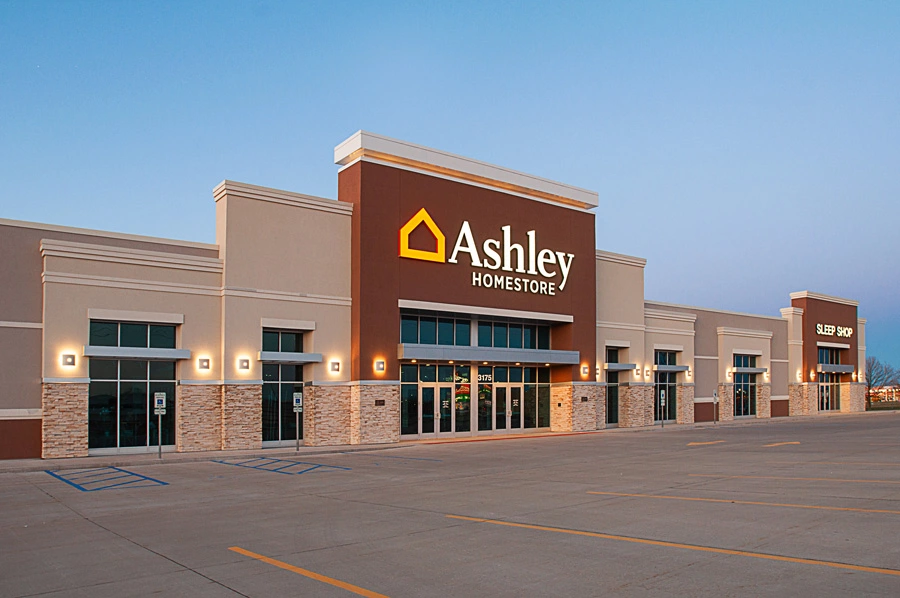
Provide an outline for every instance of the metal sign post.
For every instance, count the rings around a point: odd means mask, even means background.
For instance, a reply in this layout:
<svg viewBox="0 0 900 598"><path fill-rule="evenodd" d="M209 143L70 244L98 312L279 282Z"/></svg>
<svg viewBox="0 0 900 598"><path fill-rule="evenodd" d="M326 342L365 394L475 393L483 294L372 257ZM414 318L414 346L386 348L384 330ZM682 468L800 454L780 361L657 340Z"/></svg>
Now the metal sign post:
<svg viewBox="0 0 900 598"><path fill-rule="evenodd" d="M660 403L661 427L664 428L665 419L667 414L665 409L666 405L666 391L662 389L660 391Z"/></svg>
<svg viewBox="0 0 900 598"><path fill-rule="evenodd" d="M300 415L302 412L303 400L303 396L302 392L293 392L293 408L295 415L296 452L299 452L300 444Z"/></svg>
<svg viewBox="0 0 900 598"><path fill-rule="evenodd" d="M157 432L158 438L158 458L162 459L161 443L162 439L162 430L161 421L162 415L166 414L166 392L154 392L154 413L158 418Z"/></svg>
<svg viewBox="0 0 900 598"><path fill-rule="evenodd" d="M716 424L718 419L718 394L717 390L714 390L713 396L714 400L714 424Z"/></svg>

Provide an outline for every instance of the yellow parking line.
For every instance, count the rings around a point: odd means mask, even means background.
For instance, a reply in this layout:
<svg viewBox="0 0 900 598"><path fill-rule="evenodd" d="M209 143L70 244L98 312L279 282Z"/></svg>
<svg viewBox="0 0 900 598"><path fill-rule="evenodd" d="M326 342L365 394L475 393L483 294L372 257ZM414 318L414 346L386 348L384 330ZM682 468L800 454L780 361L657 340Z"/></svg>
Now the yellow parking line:
<svg viewBox="0 0 900 598"><path fill-rule="evenodd" d="M388 598L387 596L335 579L285 563L281 561L243 549L239 547L230 547L229 550L233 551L283 569L314 579L318 581L338 587L353 593L370 598Z"/></svg>
<svg viewBox="0 0 900 598"><path fill-rule="evenodd" d="M689 477L701 477L727 479L763 479L780 480L803 481L822 481L844 483L861 483L884 484L900 484L900 481L876 480L849 479L831 478L807 477L792 477L770 476L727 475L705 474L688 474Z"/></svg>
<svg viewBox="0 0 900 598"><path fill-rule="evenodd" d="M900 511L892 510L872 509L868 509L845 507L836 507L820 505L809 505L785 503L775 503L755 501L749 501L709 498L643 494L618 493L614 492L589 491L588 494L624 497L647 498L676 500L721 503L791 508L856 512L865 513L871 513L900 515Z"/></svg>
<svg viewBox="0 0 900 598"><path fill-rule="evenodd" d="M767 447L775 447L787 445L797 445L802 444L798 441L792 441L788 442L781 442L764 445L762 446Z"/></svg>
<svg viewBox="0 0 900 598"><path fill-rule="evenodd" d="M723 440L716 440L718 441L700 442L691 442L686 445L688 446L695 446L712 445L726 442Z"/></svg>
<svg viewBox="0 0 900 598"><path fill-rule="evenodd" d="M446 515L446 517L460 520L541 531L552 532L597 538L663 547L683 549L702 552L740 556L776 561L823 566L834 568L873 573L900 576L900 570L862 566L830 561L792 557L762 553L687 544L594 532L519 523L454 515Z"/></svg>

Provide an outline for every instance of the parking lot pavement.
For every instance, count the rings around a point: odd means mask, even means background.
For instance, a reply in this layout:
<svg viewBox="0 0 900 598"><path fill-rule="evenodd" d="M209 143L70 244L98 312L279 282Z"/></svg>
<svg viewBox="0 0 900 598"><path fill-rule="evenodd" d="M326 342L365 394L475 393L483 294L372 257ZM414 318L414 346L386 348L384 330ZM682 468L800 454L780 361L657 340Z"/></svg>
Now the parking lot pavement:
<svg viewBox="0 0 900 598"><path fill-rule="evenodd" d="M89 468L0 474L0 596L288 596L543 596L900 595L900 416L861 416L782 421L775 425L729 426L462 443L404 445L390 450L289 455L268 452L160 465L137 463Z"/></svg>

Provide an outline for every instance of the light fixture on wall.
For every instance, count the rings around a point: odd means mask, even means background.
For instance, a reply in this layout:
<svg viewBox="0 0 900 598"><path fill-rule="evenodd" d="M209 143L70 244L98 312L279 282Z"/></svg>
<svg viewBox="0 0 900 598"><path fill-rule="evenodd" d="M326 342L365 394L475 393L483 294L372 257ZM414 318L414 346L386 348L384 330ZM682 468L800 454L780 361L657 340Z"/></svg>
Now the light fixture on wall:
<svg viewBox="0 0 900 598"><path fill-rule="evenodd" d="M210 359L208 358L202 358L198 359L198 366L197 364L198 369L203 370L209 370L210 368Z"/></svg>
<svg viewBox="0 0 900 598"><path fill-rule="evenodd" d="M69 367L74 367L76 364L76 356L73 354L61 354L61 365Z"/></svg>
<svg viewBox="0 0 900 598"><path fill-rule="evenodd" d="M599 378L601 374L601 369L598 365L596 368L596 376Z"/></svg>
<svg viewBox="0 0 900 598"><path fill-rule="evenodd" d="M688 366L688 368L686 372L688 378L690 378L692 375L692 371L690 366Z"/></svg>
<svg viewBox="0 0 900 598"><path fill-rule="evenodd" d="M386 365L384 360L376 360L374 366L374 368L375 372L380 373L384 373Z"/></svg>
<svg viewBox="0 0 900 598"><path fill-rule="evenodd" d="M639 379L641 372L640 366L636 366L634 372L634 376Z"/></svg>
<svg viewBox="0 0 900 598"><path fill-rule="evenodd" d="M330 364L330 371L334 373L339 372L340 370L340 362L338 361L331 361Z"/></svg>
<svg viewBox="0 0 900 598"><path fill-rule="evenodd" d="M238 360L238 368L239 370L243 370L245 371L250 369L250 360L246 358L242 358Z"/></svg>
<svg viewBox="0 0 900 598"><path fill-rule="evenodd" d="M853 381L857 381L858 376L856 371L855 370L852 374L852 379Z"/></svg>
<svg viewBox="0 0 900 598"><path fill-rule="evenodd" d="M815 381L816 377L816 373L815 370L810 370L810 381Z"/></svg>
<svg viewBox="0 0 900 598"><path fill-rule="evenodd" d="M588 376L589 372L589 366L585 365L581 367L581 372L582 376Z"/></svg>
<svg viewBox="0 0 900 598"><path fill-rule="evenodd" d="M649 367L645 369L645 377L650 377L651 371Z"/></svg>
<svg viewBox="0 0 900 598"><path fill-rule="evenodd" d="M730 380L732 376L732 372L730 368L727 368L726 371L726 378Z"/></svg>

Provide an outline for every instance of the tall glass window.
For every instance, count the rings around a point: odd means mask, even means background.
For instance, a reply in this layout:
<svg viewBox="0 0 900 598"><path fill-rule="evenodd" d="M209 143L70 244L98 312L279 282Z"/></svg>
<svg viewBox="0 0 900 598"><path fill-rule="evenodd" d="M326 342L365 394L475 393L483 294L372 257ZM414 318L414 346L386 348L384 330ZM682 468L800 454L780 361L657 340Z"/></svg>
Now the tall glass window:
<svg viewBox="0 0 900 598"><path fill-rule="evenodd" d="M670 420L675 420L677 412L677 399L676 372L670 372L656 371L654 375L654 417L655 421ZM655 351L654 358L654 364L659 366L676 365L676 352L670 351Z"/></svg>
<svg viewBox="0 0 900 598"><path fill-rule="evenodd" d="M175 362L167 360L123 360L90 358L89 365L88 448L156 447L162 433L162 445L175 444ZM171 325L91 320L89 327L89 346L174 349L176 342L176 326ZM161 432L158 423L160 418L152 413L155 393L165 393L166 415L161 417Z"/></svg>
<svg viewBox="0 0 900 598"><path fill-rule="evenodd" d="M89 364L90 377L88 415L89 448L153 447L159 443L158 416L153 415L154 393L164 393L166 397L166 415L162 416L162 445L173 445L175 441L175 361L117 360L91 358Z"/></svg>
<svg viewBox="0 0 900 598"><path fill-rule="evenodd" d="M818 374L818 399L820 411L839 411L841 398L840 393L840 374L828 373L823 372ZM841 361L840 349L822 347L818 349L818 363L824 365L840 365Z"/></svg>
<svg viewBox="0 0 900 598"><path fill-rule="evenodd" d="M757 374L737 373L734 374L734 416L736 417L756 415L757 390ZM735 368L756 368L756 356L735 354L733 357L733 364Z"/></svg>
<svg viewBox="0 0 900 598"><path fill-rule="evenodd" d="M619 418L618 408L619 390L619 372L607 370L606 375L607 379L606 424L618 424ZM607 363L619 363L619 350L616 348L606 348L606 359Z"/></svg>
<svg viewBox="0 0 900 598"><path fill-rule="evenodd" d="M416 344L469 346L471 342L470 329L471 323L469 318L456 317L451 314L438 314L434 312L426 312L431 315L420 314L417 310L413 312L401 314L400 323L400 335L401 343L410 344Z"/></svg>
<svg viewBox="0 0 900 598"><path fill-rule="evenodd" d="M296 415L293 410L293 398L296 393L303 393L303 366L298 364L289 364L264 362L262 366L263 377L262 394L262 442L278 442L295 441L303 438L303 414ZM264 329L262 336L263 351L281 353L303 353L303 333L299 331Z"/></svg>

